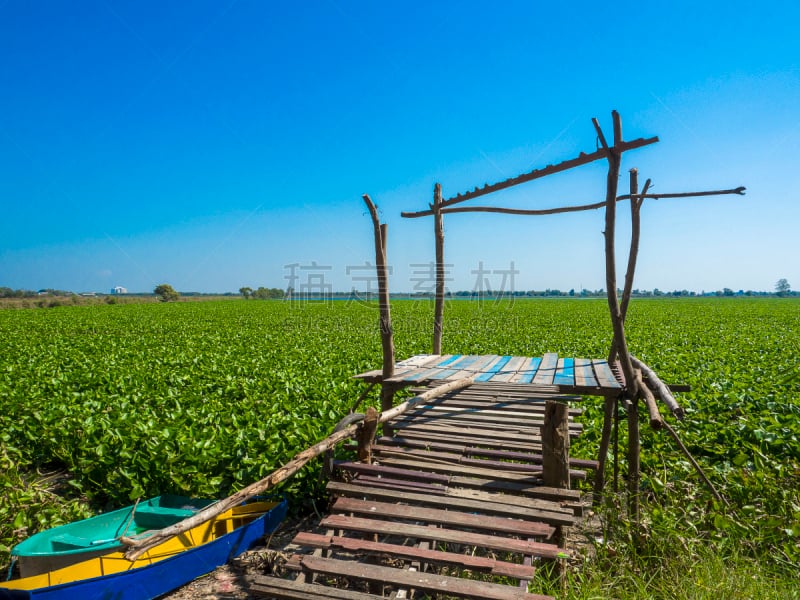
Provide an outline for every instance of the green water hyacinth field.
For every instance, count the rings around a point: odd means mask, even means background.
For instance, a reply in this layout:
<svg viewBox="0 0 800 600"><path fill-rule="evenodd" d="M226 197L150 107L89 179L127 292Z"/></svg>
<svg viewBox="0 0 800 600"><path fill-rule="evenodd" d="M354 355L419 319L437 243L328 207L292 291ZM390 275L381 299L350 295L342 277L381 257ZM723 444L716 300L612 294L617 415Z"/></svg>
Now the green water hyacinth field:
<svg viewBox="0 0 800 600"><path fill-rule="evenodd" d="M169 492L218 498L257 480L331 432L365 387L351 376L382 364L377 308L353 302L308 303L228 300L206 302L80 306L0 311L0 567L8 565L9 548L27 534L140 498ZM688 414L681 423L664 413L730 506L715 501L669 436L642 425L643 527L632 529L614 499L602 511L608 530L593 559L605 569L642 569L661 554L711 552L757 563L785 584L800 570L800 301L786 298L682 298L632 301L627 323L630 350L669 383L689 384L693 391L676 395ZM445 306L445 353L540 355L551 351L563 356L606 358L612 336L606 300L524 300L496 302L452 301ZM392 305L397 359L430 351L433 304L422 301L396 301ZM318 464L312 464L281 488L300 511L325 497ZM575 457L596 458L602 418L602 400L594 397L583 402L585 433L571 448ZM378 406L376 391L366 402ZM619 432L624 447L625 426Z"/></svg>

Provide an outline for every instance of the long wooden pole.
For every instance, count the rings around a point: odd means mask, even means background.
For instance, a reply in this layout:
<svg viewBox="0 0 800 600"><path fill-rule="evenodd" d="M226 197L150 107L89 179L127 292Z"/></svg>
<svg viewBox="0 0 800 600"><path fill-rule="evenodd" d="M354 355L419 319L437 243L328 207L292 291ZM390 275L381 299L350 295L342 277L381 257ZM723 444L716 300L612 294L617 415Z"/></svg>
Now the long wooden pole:
<svg viewBox="0 0 800 600"><path fill-rule="evenodd" d="M377 208L367 193L362 196L371 216L374 230L374 237L379 293L380 330L383 356L381 406L382 410L386 410L393 405L394 387L385 382L394 374L395 352L391 316L388 282L388 272L386 256L386 241L388 230L387 224L380 224Z"/></svg>
<svg viewBox="0 0 800 600"><path fill-rule="evenodd" d="M600 202L578 205L567 206L545 209L518 209L502 207L480 206L447 207L440 210L442 214L481 212L529 216L540 216L600 209L606 206L606 200ZM655 194L641 193L632 197L636 199L661 199L698 197L735 194L736 195L744 195L745 188L741 186L733 189L693 192ZM434 215L433 209L421 211L401 211L401 216L405 218L416 218ZM617 202L632 199L631 193L617 196Z"/></svg>
<svg viewBox="0 0 800 600"><path fill-rule="evenodd" d="M638 191L638 169L630 169L630 186L632 198L630 203L631 215L631 239L624 287L620 310L623 323L625 322L632 292L639 247L640 235L640 214L643 198L634 196ZM616 337L613 337L608 362L611 363L616 359L617 353ZM648 179L644 187L645 193L652 182Z"/></svg>
<svg viewBox="0 0 800 600"><path fill-rule="evenodd" d="M624 332L624 326L617 294L615 247L616 197L621 160L621 153L618 148L622 145L622 134L621 121L618 111L612 111L615 146L609 148L598 122L593 119L601 144L606 149L609 166L607 180L605 233L606 281L608 302L612 324L613 332L620 360L621 367L626 380L627 392L631 398L635 398L637 393L637 384L631 363Z"/></svg>
<svg viewBox="0 0 800 600"><path fill-rule="evenodd" d="M332 434L323 440L294 456L290 461L261 480L246 487L227 498L207 507L181 522L156 532L144 539L136 539L124 537L119 540L130 548L125 554L126 559L134 561L143 554L165 540L176 536L211 519L254 496L264 493L295 474L311 460L321 455L341 442L356 435L363 424L358 421ZM384 423L400 415L419 404L471 385L476 377L472 375L429 390L394 407L378 416L377 423Z"/></svg>
<svg viewBox="0 0 800 600"><path fill-rule="evenodd" d="M435 304L433 346L433 354L442 354L443 319L445 284L444 251L444 236L442 210L442 189L440 183L436 183L434 189L434 204L433 202L435 238L436 272Z"/></svg>
<svg viewBox="0 0 800 600"><path fill-rule="evenodd" d="M487 184L482 188L477 187L472 191L460 194L443 201L443 206L448 206L523 183L537 179L556 173L561 172L602 159L606 155L602 149L588 154L582 153L576 158L568 160L523 174L492 185ZM658 137L641 138L627 142L620 141L618 148L620 152L638 148L658 142Z"/></svg>
<svg viewBox="0 0 800 600"><path fill-rule="evenodd" d="M634 366L639 369L646 378L648 385L668 408L677 419L684 419L685 411L677 402L667 386L661 380L651 368L633 355L631 355L631 360Z"/></svg>

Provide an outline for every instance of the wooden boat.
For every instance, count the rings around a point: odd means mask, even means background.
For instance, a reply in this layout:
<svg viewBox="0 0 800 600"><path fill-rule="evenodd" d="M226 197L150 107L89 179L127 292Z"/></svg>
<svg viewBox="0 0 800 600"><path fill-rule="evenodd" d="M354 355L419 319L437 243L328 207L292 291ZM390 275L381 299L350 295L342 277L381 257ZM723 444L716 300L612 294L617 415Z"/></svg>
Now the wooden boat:
<svg viewBox="0 0 800 600"><path fill-rule="evenodd" d="M17 560L21 577L27 577L52 571L118 550L123 546L118 539L124 535L131 537L145 537L149 531L165 528L193 515L197 511L213 503L210 499L196 499L175 495L162 495L131 506L40 532L28 538L13 548L11 552L12 560Z"/></svg>
<svg viewBox="0 0 800 600"><path fill-rule="evenodd" d="M169 592L214 569L253 546L259 539L275 530L286 516L287 504L284 500L280 502L255 501L240 505L176 537L166 540L133 562L127 560L122 551L115 551L45 573L0 583L0 600L65 600L70 599L93 600L149 600Z"/></svg>

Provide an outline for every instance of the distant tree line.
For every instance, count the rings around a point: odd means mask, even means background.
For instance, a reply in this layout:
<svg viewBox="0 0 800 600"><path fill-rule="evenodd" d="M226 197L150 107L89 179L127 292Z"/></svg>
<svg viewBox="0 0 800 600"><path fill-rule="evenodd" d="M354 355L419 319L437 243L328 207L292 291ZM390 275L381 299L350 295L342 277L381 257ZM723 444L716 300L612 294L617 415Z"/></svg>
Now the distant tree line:
<svg viewBox="0 0 800 600"><path fill-rule="evenodd" d="M242 287L239 291L244 298L248 299L252 298L257 299L280 299L284 298L286 294L284 290L277 288L270 288L260 287L255 290L249 287Z"/></svg>
<svg viewBox="0 0 800 600"><path fill-rule="evenodd" d="M48 288L36 291L19 289L13 289L9 287L0 287L0 298L29 298L46 295L53 296L59 296L63 297L68 296L72 296L73 292Z"/></svg>

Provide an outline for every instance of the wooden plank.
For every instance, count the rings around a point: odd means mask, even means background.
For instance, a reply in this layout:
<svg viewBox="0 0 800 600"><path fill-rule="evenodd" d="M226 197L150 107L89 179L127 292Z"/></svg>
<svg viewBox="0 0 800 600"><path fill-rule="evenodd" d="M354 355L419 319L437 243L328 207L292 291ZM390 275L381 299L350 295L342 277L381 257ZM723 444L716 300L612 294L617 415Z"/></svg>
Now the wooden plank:
<svg viewBox="0 0 800 600"><path fill-rule="evenodd" d="M258 596L290 600L322 600L326 599L341 600L383 600L384 597L370 594L315 584L306 583L270 576L256 576L250 586L248 591Z"/></svg>
<svg viewBox="0 0 800 600"><path fill-rule="evenodd" d="M444 407L438 408L433 408L426 410L414 410L404 414L392 421L394 428L399 429L405 424L410 425L436 424L441 425L452 424L456 426L501 428L512 427L526 427L537 429L544 424L543 414L539 413L531 414L511 414L506 416L501 413L472 409L450 410ZM570 421L569 428L574 431L583 431L583 426L580 422Z"/></svg>
<svg viewBox="0 0 800 600"><path fill-rule="evenodd" d="M361 483L392 489L396 489L404 491L438 494L446 494L447 486L439 484L429 484L411 481L399 478L392 478L385 476L379 476L362 474L358 474L358 481Z"/></svg>
<svg viewBox="0 0 800 600"><path fill-rule="evenodd" d="M492 408L486 408L493 405L475 406L460 406L455 403L447 402L445 403L431 404L418 406L415 410L405 413L405 415L419 415L432 414L444 416L462 416L466 415L477 416L482 416L486 418L501 418L505 417L514 418L520 420L527 420L534 419L542 421L543 411L539 410L532 410L522 411L514 410L513 407L504 407L500 409Z"/></svg>
<svg viewBox="0 0 800 600"><path fill-rule="evenodd" d="M590 359L582 358L575 358L575 383L577 386L592 387L599 386L594 376L592 368L592 363Z"/></svg>
<svg viewBox="0 0 800 600"><path fill-rule="evenodd" d="M506 427L501 424L493 425L489 422L477 423L473 426L468 423L458 424L445 422L437 423L429 423L398 420L391 423L393 429L402 430L404 436L408 431L435 433L463 436L467 441L475 437L509 441L513 442L520 437L539 440L540 436L540 427L533 425L526 427L512 426ZM581 430L577 422L575 427L570 427L570 437L578 437Z"/></svg>
<svg viewBox="0 0 800 600"><path fill-rule="evenodd" d="M526 362L529 362L529 357L513 356L510 359L492 379L492 383L504 382L508 382Z"/></svg>
<svg viewBox="0 0 800 600"><path fill-rule="evenodd" d="M621 389L621 386L614 375L606 360L599 359L593 359L592 364L596 379L600 385L605 388Z"/></svg>
<svg viewBox="0 0 800 600"><path fill-rule="evenodd" d="M416 507L399 504L339 497L335 502L332 510L347 513L377 516L383 518L402 519L453 527L463 527L471 529L482 530L539 538L550 538L556 530L552 527L543 523L526 521L515 519L472 514L449 510Z"/></svg>
<svg viewBox="0 0 800 600"><path fill-rule="evenodd" d="M356 563L316 557L304 557L302 561L303 567L315 572L335 576L340 576L424 591L477 600L555 600L550 597L530 594L523 590L500 584L462 579L455 577L430 574L362 563Z"/></svg>
<svg viewBox="0 0 800 600"><path fill-rule="evenodd" d="M423 382L441 378L442 373L448 372L452 369L451 364L462 356L449 354L440 356L441 359L432 365L428 365L418 368L413 372L409 372L403 375L403 382Z"/></svg>
<svg viewBox="0 0 800 600"><path fill-rule="evenodd" d="M473 477L453 476L451 480L451 487L460 487L499 491L506 493L512 493L556 501L580 500L580 492L576 490L567 490L559 488L554 488L542 485L541 482L517 482L498 479L482 479Z"/></svg>
<svg viewBox="0 0 800 600"><path fill-rule="evenodd" d="M370 498L378 500L396 501L421 506L428 506L451 510L471 511L478 514L493 515L537 521L556 526L561 525L572 525L575 521L571 510L564 509L550 501L471 490L448 490L446 497L420 493L388 490L361 485L357 482L349 483L330 481L326 488L333 494L359 498Z"/></svg>
<svg viewBox="0 0 800 600"><path fill-rule="evenodd" d="M538 357L532 357L527 365L518 372L517 376L511 379L512 382L527 384L532 381L542 362L542 358Z"/></svg>
<svg viewBox="0 0 800 600"><path fill-rule="evenodd" d="M433 463L451 465L453 473L460 473L469 474L466 469L459 466L477 468L487 472L492 471L496 473L521 474L539 477L543 474L543 466L539 464L527 464L497 460L469 458L459 454L412 449L407 449L380 447L375 447L375 451L380 457L381 464L392 465L398 460L406 460L419 461L423 463ZM570 469L570 476L574 479L586 479L586 471ZM424 465L420 464L420 468L424 468Z"/></svg>
<svg viewBox="0 0 800 600"><path fill-rule="evenodd" d="M469 441L470 445L498 449L506 449L518 451L541 451L541 443L527 437L524 441L519 439L501 440L494 438L486 438L479 436L470 436ZM464 443L465 439L461 436L454 434L448 434L440 432L419 431L410 429L406 429L401 434L404 439L425 440L454 443Z"/></svg>
<svg viewBox="0 0 800 600"><path fill-rule="evenodd" d="M499 482L514 482L520 484L522 490L531 487L541 487L541 480L540 476L541 470L537 473L525 473L505 471L499 471L495 469L484 468L449 462L444 460L423 460L413 457L408 458L389 456L385 456L380 460L383 466L398 468L404 468L415 471L417 469L435 473L447 473L450 477L450 484L454 484L455 478L479 478Z"/></svg>
<svg viewBox="0 0 800 600"><path fill-rule="evenodd" d="M469 388L465 388L454 394L437 398L424 405L431 407L460 407L478 410L516 411L526 413L543 413L546 400L555 399L565 402L575 402L575 396L549 396L545 398L527 395L507 395L503 393L495 393L488 395L481 392L468 392ZM569 413L574 416L582 414L583 409L570 406ZM424 388L425 392L431 388Z"/></svg>
<svg viewBox="0 0 800 600"><path fill-rule="evenodd" d="M417 481L433 482L446 485L449 481L449 476L406 469L380 465L368 464L358 462L336 461L334 464L336 468L346 471L362 474L376 476L392 476Z"/></svg>
<svg viewBox="0 0 800 600"><path fill-rule="evenodd" d="M401 437L393 437L383 436L377 440L375 447L377 451L386 446L403 447L414 449L427 449L443 451L457 452L466 456L483 456L505 460L533 464L541 464L542 460L541 454L482 448L464 444L449 444L444 442L411 440ZM570 465L577 468L588 469L596 469L599 461L583 459L570 458Z"/></svg>
<svg viewBox="0 0 800 600"><path fill-rule="evenodd" d="M502 357L490 366L486 368L482 374L476 378L476 381L481 382L489 381L509 362L512 357L510 355L502 356Z"/></svg>
<svg viewBox="0 0 800 600"><path fill-rule="evenodd" d="M445 371L437 375L435 379L447 379L454 373L460 372L474 363L481 358L481 355L462 355L459 359L447 365Z"/></svg>
<svg viewBox="0 0 800 600"><path fill-rule="evenodd" d="M555 353L545 353L534 378L533 383L537 385L549 385L554 383L554 378L558 362L558 355Z"/></svg>
<svg viewBox="0 0 800 600"><path fill-rule="evenodd" d="M575 385L575 381L574 358L564 358L558 360L558 365L554 377L553 383L557 385Z"/></svg>
<svg viewBox="0 0 800 600"><path fill-rule="evenodd" d="M472 375L475 373L479 373L486 365L499 358L497 355L482 355L477 357L474 361L467 365L460 364L459 366L460 370L447 377L447 380L455 380Z"/></svg>
<svg viewBox="0 0 800 600"><path fill-rule="evenodd" d="M446 379L466 366L470 365L481 356L479 355L456 355L461 357L443 366L445 367L441 372L437 373L431 377L431 380L442 380Z"/></svg>
<svg viewBox="0 0 800 600"><path fill-rule="evenodd" d="M536 571L533 567L482 557L451 552L433 550L417 547L377 542L355 538L332 536L301 532L296 535L292 543L302 546L328 549L333 548L356 553L361 553L430 563L438 565L453 565L470 570L490 573L496 576L503 576L521 579L532 579Z"/></svg>
<svg viewBox="0 0 800 600"><path fill-rule="evenodd" d="M320 521L321 526L339 530L356 531L364 533L407 537L449 543L461 544L503 552L508 552L554 559L569 556L555 544L538 542L436 527L432 528L427 526L340 515L329 515Z"/></svg>
<svg viewBox="0 0 800 600"><path fill-rule="evenodd" d="M404 377L420 369L427 368L434 364L441 361L442 356L437 354L431 354L427 355L417 355L395 364L394 375L386 380L388 382L399 382L404 381Z"/></svg>

